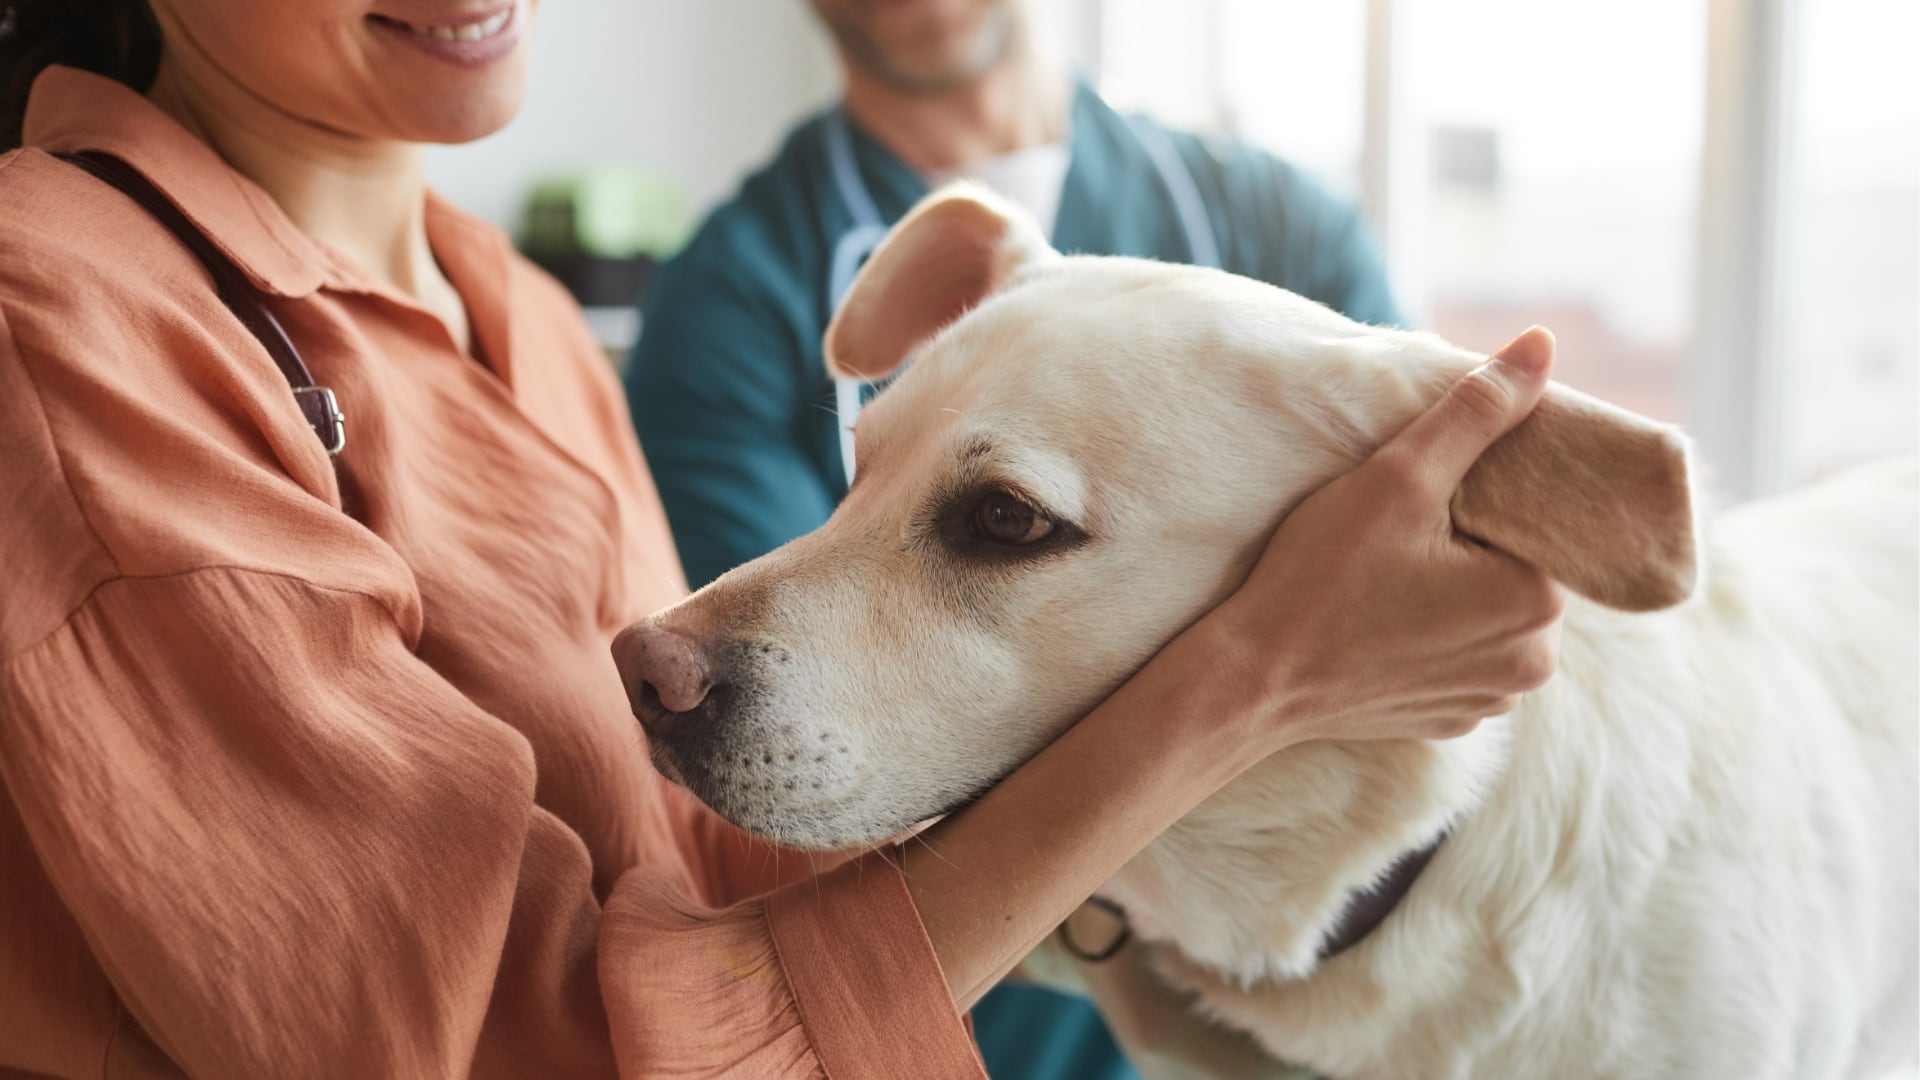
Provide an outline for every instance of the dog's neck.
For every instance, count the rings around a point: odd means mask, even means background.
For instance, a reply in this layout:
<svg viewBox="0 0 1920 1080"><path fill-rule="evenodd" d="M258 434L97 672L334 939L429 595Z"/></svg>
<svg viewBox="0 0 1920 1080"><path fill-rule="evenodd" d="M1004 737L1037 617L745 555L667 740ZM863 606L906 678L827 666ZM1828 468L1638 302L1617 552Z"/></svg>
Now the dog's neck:
<svg viewBox="0 0 1920 1080"><path fill-rule="evenodd" d="M1355 943L1390 916L1392 904L1379 911L1354 913L1354 899L1381 885L1379 899L1397 902L1413 881L1387 882L1409 854L1425 852L1477 802L1505 764L1506 724L1494 719L1466 738L1437 743L1312 744L1274 755L1197 808L1127 866L1105 890L1126 908L1135 931L1148 940L1172 941L1193 961L1245 982L1302 978L1341 947Z"/></svg>
<svg viewBox="0 0 1920 1080"><path fill-rule="evenodd" d="M1357 945L1382 924L1400 904L1443 843L1446 835L1444 830L1440 835L1420 847L1404 852L1388 866L1374 883L1350 893L1339 916L1321 943L1316 961L1316 967Z"/></svg>

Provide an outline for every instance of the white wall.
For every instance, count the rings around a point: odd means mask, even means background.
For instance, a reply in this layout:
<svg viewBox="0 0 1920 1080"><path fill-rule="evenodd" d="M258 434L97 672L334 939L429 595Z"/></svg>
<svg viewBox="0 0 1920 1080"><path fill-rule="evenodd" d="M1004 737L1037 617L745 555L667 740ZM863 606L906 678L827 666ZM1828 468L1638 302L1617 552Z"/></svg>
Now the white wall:
<svg viewBox="0 0 1920 1080"><path fill-rule="evenodd" d="M428 182L456 203L500 225L514 225L526 187L543 174L584 164L620 160L655 168L683 184L695 206L702 209L731 191L745 172L771 156L788 126L832 97L839 77L824 34L804 0L543 0L533 38L529 90L521 115L502 132L472 145L432 149L428 157Z"/></svg>
<svg viewBox="0 0 1920 1080"><path fill-rule="evenodd" d="M468 146L435 148L428 157L428 182L456 203L502 226L513 227L527 186L549 172L606 161L629 161L659 170L683 184L695 208L704 209L733 190L745 173L771 156L790 125L830 100L837 90L838 72L827 38L805 0L543 0L533 38L528 96L521 114L503 132ZM1093 50L1097 0L1030 0L1042 39L1085 65Z"/></svg>

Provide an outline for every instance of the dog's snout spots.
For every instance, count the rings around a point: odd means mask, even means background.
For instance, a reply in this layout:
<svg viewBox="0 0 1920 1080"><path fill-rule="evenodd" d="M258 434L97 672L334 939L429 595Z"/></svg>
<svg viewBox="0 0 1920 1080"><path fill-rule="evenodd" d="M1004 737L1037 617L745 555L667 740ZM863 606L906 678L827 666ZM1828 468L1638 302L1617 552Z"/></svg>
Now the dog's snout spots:
<svg viewBox="0 0 1920 1080"><path fill-rule="evenodd" d="M867 764L859 743L837 724L835 712L795 692L796 685L782 665L799 664L799 655L778 643L741 637L697 639L653 619L634 624L615 641L614 654L657 766L664 775L689 789L720 814L749 831L784 842L823 842L825 822L838 819L862 798L861 778Z"/></svg>

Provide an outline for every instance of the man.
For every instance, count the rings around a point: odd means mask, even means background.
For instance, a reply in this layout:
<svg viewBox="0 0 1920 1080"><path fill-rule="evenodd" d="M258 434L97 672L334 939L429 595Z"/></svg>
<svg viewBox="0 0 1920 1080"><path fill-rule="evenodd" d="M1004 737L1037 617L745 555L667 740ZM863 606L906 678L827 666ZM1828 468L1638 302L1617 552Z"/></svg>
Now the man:
<svg viewBox="0 0 1920 1080"><path fill-rule="evenodd" d="M830 381L821 356L821 335L853 271L881 234L934 185L963 176L984 183L1029 211L1063 252L1120 254L1208 264L1295 290L1369 323L1399 321L1380 265L1360 217L1282 161L1240 144L1201 138L1120 116L1034 46L1026 0L811 0L837 45L846 80L843 103L796 128L775 158L711 216L684 252L662 268L648 301L627 384L634 420L665 505L687 575L695 587L821 524L848 487L851 448L841 422L872 392ZM1001 989L974 1011L982 1049L997 1078L1130 1076L1088 1007L1032 989Z"/></svg>

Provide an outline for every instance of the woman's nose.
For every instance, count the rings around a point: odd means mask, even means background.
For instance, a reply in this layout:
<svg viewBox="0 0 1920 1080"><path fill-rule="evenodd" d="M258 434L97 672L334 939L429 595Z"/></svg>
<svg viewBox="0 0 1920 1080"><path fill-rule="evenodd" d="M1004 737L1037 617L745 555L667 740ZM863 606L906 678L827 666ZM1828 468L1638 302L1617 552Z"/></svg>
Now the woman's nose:
<svg viewBox="0 0 1920 1080"><path fill-rule="evenodd" d="M675 718L670 714L690 712L704 702L714 685L714 664L701 644L652 618L631 625L616 637L611 648L634 712L649 735L662 735Z"/></svg>

